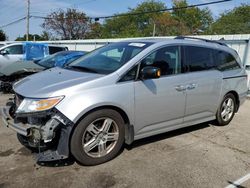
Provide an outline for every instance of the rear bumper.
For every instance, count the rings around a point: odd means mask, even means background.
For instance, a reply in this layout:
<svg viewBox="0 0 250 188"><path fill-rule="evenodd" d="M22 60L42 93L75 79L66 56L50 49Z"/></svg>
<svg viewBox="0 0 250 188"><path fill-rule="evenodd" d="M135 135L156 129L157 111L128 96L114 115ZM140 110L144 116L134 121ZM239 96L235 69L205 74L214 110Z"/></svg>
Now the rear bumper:
<svg viewBox="0 0 250 188"><path fill-rule="evenodd" d="M248 90L247 94L247 98L250 99L250 90Z"/></svg>
<svg viewBox="0 0 250 188"><path fill-rule="evenodd" d="M249 99L249 91L248 91L243 94L239 95L240 107L247 99L248 97Z"/></svg>

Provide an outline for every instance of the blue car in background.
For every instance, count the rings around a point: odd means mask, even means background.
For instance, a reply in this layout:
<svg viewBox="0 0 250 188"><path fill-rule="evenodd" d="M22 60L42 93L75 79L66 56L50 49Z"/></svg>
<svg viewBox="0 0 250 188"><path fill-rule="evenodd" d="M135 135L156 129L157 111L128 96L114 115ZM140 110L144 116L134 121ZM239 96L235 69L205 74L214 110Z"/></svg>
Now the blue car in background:
<svg viewBox="0 0 250 188"><path fill-rule="evenodd" d="M45 58L35 62L36 63L41 66L45 68L46 69L54 67L63 67L68 64L81 57L87 53L83 51L60 51L62 52L58 52L52 55L50 55Z"/></svg>
<svg viewBox="0 0 250 188"><path fill-rule="evenodd" d="M44 58L30 61L30 64L34 67L38 67L35 69L31 69L33 70L25 74L21 74L21 76L20 76L17 74L14 75L13 79L5 80L1 80L0 78L0 92L2 92L7 93L12 92L12 84L16 81L29 75L42 71L46 69L52 68L57 66L58 67L63 67L70 63L86 54L88 52L80 51L62 51L55 53ZM20 71L19 71L18 73L24 73ZM16 69L18 70L18 66Z"/></svg>

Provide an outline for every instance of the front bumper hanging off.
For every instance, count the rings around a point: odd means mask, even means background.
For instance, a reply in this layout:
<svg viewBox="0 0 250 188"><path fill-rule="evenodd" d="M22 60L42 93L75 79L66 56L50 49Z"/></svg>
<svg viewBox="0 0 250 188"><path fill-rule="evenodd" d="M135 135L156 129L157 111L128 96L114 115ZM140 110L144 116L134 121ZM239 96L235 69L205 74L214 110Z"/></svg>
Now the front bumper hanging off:
<svg viewBox="0 0 250 188"><path fill-rule="evenodd" d="M19 134L28 139L32 139L34 142L31 147L37 148L39 152L40 150L41 143L50 145L50 147L44 151L36 153L37 162L45 162L59 160L68 158L70 153L69 148L69 144L71 131L74 124L58 111L54 110L49 112L43 112L43 114L21 114L22 118L28 119L28 122L23 123L17 113L15 117L10 116L12 110L15 105L13 102L7 102L8 106L4 107L0 109L0 113L3 124L9 128L13 129L15 131ZM43 118L43 116L51 117L40 125L39 118Z"/></svg>

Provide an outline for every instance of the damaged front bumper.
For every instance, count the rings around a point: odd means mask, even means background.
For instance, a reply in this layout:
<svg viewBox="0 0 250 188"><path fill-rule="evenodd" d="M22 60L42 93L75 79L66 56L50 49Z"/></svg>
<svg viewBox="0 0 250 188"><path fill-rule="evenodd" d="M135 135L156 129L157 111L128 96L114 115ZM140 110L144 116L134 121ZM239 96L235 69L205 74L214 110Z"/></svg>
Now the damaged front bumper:
<svg viewBox="0 0 250 188"><path fill-rule="evenodd" d="M2 117L2 121L4 125L14 130L25 139L28 144L28 147L35 148L39 151L37 154L37 162L44 162L57 160L64 159L68 158L70 154L69 148L69 144L70 136L73 125L73 123L62 114L58 110L54 109L40 113L20 114L15 114L15 104L12 100L7 103L8 106L1 108L0 113ZM43 150L41 153L41 148Z"/></svg>

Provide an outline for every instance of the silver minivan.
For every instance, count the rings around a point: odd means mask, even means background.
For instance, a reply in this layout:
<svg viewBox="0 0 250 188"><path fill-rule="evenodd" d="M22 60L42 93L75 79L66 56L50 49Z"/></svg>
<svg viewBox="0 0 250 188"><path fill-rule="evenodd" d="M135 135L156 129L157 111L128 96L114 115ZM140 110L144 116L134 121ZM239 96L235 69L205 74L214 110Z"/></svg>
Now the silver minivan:
<svg viewBox="0 0 250 188"><path fill-rule="evenodd" d="M2 111L3 120L6 125L16 131L19 141L28 148L39 151L37 157L38 161L50 161L68 158L71 154L79 162L84 165L96 165L110 160L118 154L124 144L130 144L135 140L204 122L215 120L218 125L228 125L246 98L247 92L247 76L236 51L219 42L183 37L169 40L163 39L135 40L114 43L98 49L75 61L65 68L55 68L44 71L25 78L14 85L15 96Z"/></svg>

